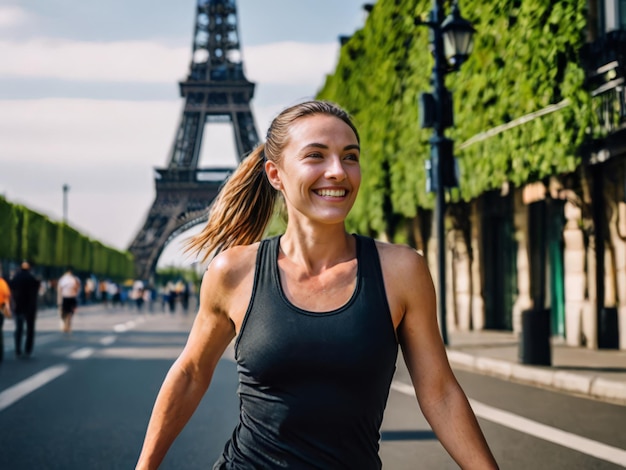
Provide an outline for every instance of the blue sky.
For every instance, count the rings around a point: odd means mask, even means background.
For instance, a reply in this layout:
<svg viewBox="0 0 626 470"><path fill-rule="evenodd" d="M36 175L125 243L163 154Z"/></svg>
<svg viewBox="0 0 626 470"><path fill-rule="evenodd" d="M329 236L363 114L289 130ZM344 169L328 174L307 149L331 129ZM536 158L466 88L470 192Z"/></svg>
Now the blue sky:
<svg viewBox="0 0 626 470"><path fill-rule="evenodd" d="M121 250L126 248L140 227L154 198L153 168L165 166L183 104L178 92L178 81L186 76L190 60L196 0L154 2L146 0L0 0L0 194L60 221L63 214L63 184L68 184L68 223L92 237ZM313 96L336 64L340 35L349 35L364 25L363 0L238 0L239 33L247 78L257 84L252 104L259 134L263 135L272 117L283 107ZM235 161L232 126L212 124L206 127L200 165L232 165ZM178 262L179 243L175 242L165 251L160 264Z"/></svg>

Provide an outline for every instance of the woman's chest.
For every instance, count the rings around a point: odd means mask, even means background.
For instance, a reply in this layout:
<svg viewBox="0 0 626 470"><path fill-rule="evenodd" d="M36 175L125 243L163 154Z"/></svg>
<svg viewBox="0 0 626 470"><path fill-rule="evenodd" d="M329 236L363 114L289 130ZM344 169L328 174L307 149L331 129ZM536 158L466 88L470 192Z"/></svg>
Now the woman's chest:
<svg viewBox="0 0 626 470"><path fill-rule="evenodd" d="M351 262L343 263L313 275L291 267L285 263L279 263L278 268L279 286L287 300L295 306L301 309L313 312L329 312L340 308L349 302L355 291L357 283L357 263L355 259Z"/></svg>

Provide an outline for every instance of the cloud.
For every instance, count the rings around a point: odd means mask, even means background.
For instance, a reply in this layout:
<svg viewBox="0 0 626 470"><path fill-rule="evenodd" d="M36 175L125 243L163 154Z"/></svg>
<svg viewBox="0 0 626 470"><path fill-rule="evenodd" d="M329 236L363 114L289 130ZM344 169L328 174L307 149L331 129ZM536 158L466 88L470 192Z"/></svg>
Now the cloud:
<svg viewBox="0 0 626 470"><path fill-rule="evenodd" d="M60 165L70 165L77 161L90 161L114 164L132 161L140 161L146 163L164 164L181 110L182 101L111 101L83 99L48 98L36 100L0 100L0 158L16 159L24 163L35 163L42 160L55 162Z"/></svg>
<svg viewBox="0 0 626 470"><path fill-rule="evenodd" d="M184 78L189 66L191 52L189 48L175 47L149 41L92 42L38 38L25 41L0 40L0 55L4 64L0 68L0 78L24 78L57 79L72 81L153 83L174 83ZM252 81L270 84L286 84L319 85L319 76L331 72L335 64L338 48L337 44L314 44L291 42L282 42L243 48L244 64L248 78Z"/></svg>
<svg viewBox="0 0 626 470"><path fill-rule="evenodd" d="M186 48L176 48L149 41L91 42L39 38L23 42L13 41L0 41L0 57L3 57L3 65L0 69L0 77L52 78L73 81L121 82L171 83L183 78L189 64L190 51Z"/></svg>
<svg viewBox="0 0 626 470"><path fill-rule="evenodd" d="M320 77L332 72L336 63L339 47L337 43L315 44L292 42L280 42L244 48L244 64L248 78L252 81L269 84L277 84L292 85L296 83L313 86L318 86L320 82Z"/></svg>
<svg viewBox="0 0 626 470"><path fill-rule="evenodd" d="M0 29L8 28L12 28L24 23L28 17L26 11L19 7L15 6L0 6Z"/></svg>

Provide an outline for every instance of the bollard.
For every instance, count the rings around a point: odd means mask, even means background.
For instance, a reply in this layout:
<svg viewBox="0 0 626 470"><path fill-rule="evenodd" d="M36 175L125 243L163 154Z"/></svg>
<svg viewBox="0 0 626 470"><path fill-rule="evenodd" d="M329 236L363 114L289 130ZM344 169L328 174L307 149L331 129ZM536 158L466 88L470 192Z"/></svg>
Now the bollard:
<svg viewBox="0 0 626 470"><path fill-rule="evenodd" d="M601 309L599 317L598 334L598 349L619 349L619 339L618 316L617 307L605 307Z"/></svg>
<svg viewBox="0 0 626 470"><path fill-rule="evenodd" d="M519 345L519 359L522 364L539 365L551 366L550 321L550 309L544 309L540 310L530 309L522 312L522 330Z"/></svg>

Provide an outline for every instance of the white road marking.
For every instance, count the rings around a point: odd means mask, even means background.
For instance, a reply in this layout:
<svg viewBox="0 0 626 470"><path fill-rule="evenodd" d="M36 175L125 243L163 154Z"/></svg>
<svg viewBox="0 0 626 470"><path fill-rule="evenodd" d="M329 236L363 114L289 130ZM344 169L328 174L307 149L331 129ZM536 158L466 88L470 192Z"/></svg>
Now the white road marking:
<svg viewBox="0 0 626 470"><path fill-rule="evenodd" d="M477 416L495 423L577 451L621 466L626 466L626 450L620 449L549 426L531 420L512 413L489 406L471 399L469 401L472 408ZM394 381L391 385L392 390L415 397L415 392L413 387L403 383Z"/></svg>
<svg viewBox="0 0 626 470"><path fill-rule="evenodd" d="M143 319L140 319L136 320L130 320L124 323L122 323L114 325L113 330L116 332L125 332L133 328L138 324L136 323L140 323L144 321Z"/></svg>
<svg viewBox="0 0 626 470"><path fill-rule="evenodd" d="M25 396L65 373L69 369L69 365L64 364L54 366L50 367L22 381L0 393L0 412Z"/></svg>
<svg viewBox="0 0 626 470"><path fill-rule="evenodd" d="M70 367L66 364L59 364L61 365L52 366L8 388L0 393L0 412L17 401L68 371ZM85 359L96 353L94 348L85 347L75 350L67 356L72 359ZM125 323L115 325L113 329L117 332L124 332L135 327L136 325L144 322L146 318L139 318L136 320L130 320ZM37 344L42 345L57 339L57 335L48 334L37 337ZM101 338L100 343L104 346L108 346L115 342L117 338L114 334Z"/></svg>
<svg viewBox="0 0 626 470"><path fill-rule="evenodd" d="M107 336L100 339L100 343L104 346L108 346L112 344L117 340L117 336L113 335L109 335L111 336Z"/></svg>
<svg viewBox="0 0 626 470"><path fill-rule="evenodd" d="M81 348L74 351L68 355L69 358L74 359L85 359L89 357L94 354L95 350L95 349L87 347L83 348Z"/></svg>

